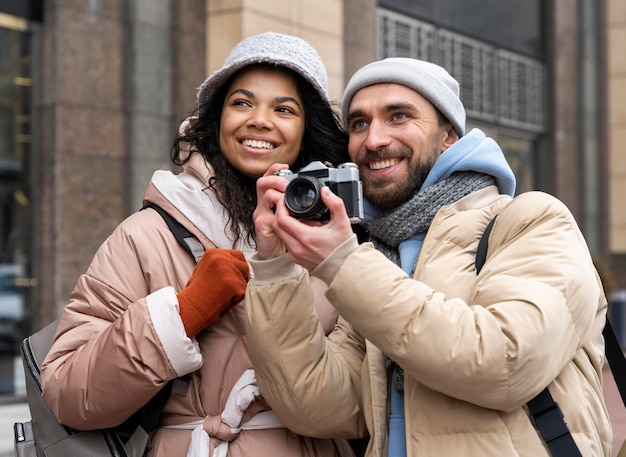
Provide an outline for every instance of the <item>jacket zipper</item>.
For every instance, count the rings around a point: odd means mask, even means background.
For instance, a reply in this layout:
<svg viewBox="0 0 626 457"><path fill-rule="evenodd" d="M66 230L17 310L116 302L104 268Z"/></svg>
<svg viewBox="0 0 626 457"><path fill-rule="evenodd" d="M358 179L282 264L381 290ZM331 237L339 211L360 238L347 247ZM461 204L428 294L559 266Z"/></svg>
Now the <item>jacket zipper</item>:
<svg viewBox="0 0 626 457"><path fill-rule="evenodd" d="M18 422L14 424L14 429L15 439L16 443L19 443L25 441L26 437L25 436L25 432L23 423Z"/></svg>

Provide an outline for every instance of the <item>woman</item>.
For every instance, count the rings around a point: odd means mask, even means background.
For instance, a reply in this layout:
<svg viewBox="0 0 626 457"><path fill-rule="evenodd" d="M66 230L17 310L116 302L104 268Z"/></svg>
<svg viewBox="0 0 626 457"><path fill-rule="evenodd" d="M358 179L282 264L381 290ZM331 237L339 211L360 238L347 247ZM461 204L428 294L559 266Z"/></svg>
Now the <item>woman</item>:
<svg viewBox="0 0 626 457"><path fill-rule="evenodd" d="M161 207L197 237L206 251L197 264L177 242L159 214L150 208L127 217L99 249L86 273L81 276L62 315L53 346L42 367L43 396L61 423L80 430L105 428L122 423L170 381L176 381L148 450L150 456L205 455L220 445L220 456L268 455L313 456L352 455L346 442L305 438L292 433L279 422L258 393L246 345L243 300L249 272L245 256L255 251L252 214L256 205L255 181L275 162L295 170L315 159L336 164L347 161L347 138L328 100L326 71L316 51L305 41L288 35L264 33L242 41L233 50L223 66L203 83L198 94L198 114L184 122L172 149L173 163L183 166L183 172L155 171L143 202ZM321 298L318 312L329 331L337 315Z"/></svg>

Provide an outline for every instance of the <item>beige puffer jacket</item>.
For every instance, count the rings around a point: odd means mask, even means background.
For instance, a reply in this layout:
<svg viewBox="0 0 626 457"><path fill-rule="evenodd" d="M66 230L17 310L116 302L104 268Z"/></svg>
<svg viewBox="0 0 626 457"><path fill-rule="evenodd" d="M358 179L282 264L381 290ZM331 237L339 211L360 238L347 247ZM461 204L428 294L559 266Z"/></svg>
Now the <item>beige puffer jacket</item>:
<svg viewBox="0 0 626 457"><path fill-rule="evenodd" d="M187 338L179 316L176 292L184 287L195 265L191 256L180 247L160 215L150 208L131 214L100 247L86 273L81 276L63 313L53 346L42 368L43 397L61 422L77 429L92 429L108 427L121 423L146 402L170 380L184 376L186 392L172 394L164 410L161 427L154 434L148 455L152 457L186 457L194 422L210 417L206 423L221 430L208 434L229 440L228 455L233 457L256 456L351 456L352 452L345 441L304 438L283 427L257 430L245 429L231 436L229 428L220 424L219 417L224 410L233 385L253 367L248 355L244 324L244 304L240 304L192 340ZM221 206L196 176L208 174L210 170L197 160L192 160L185 173L178 175L163 171L156 172L144 200L158 204L194 233L206 248L214 247L234 248L225 233L225 217ZM252 418L268 417L256 414L269 409L261 397L257 397L244 412L241 424ZM337 315L333 310L324 314L328 329ZM240 244L234 247L251 253L251 247ZM213 449L222 441L211 438L209 446Z"/></svg>
<svg viewBox="0 0 626 457"><path fill-rule="evenodd" d="M308 276L285 256L267 261L252 260L255 278L249 285L246 299L248 339L260 389L278 416L294 430L322 437L371 435L367 456L387 457L388 383L383 353L389 355L404 367L407 457L450 456L460 457L549 456L547 449L529 420L525 404L548 385L564 416L583 457L610 456L612 431L602 392L603 334L607 303L584 240L570 212L556 198L535 191L513 198L498 196L494 186L472 194L438 211L426 236L413 280L369 244L358 246L353 238L340 246L312 274L328 283L327 297L344 319L327 338L311 317ZM486 225L499 212L489 243L487 261L478 276L474 264L477 245Z"/></svg>

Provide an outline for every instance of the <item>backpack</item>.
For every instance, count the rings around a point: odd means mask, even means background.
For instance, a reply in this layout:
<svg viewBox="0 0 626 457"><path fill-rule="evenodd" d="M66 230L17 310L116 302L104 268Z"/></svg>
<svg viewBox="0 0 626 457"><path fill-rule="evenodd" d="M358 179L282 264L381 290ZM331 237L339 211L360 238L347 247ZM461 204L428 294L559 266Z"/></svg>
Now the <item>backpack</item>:
<svg viewBox="0 0 626 457"><path fill-rule="evenodd" d="M544 440L553 457L581 457L581 453L571 435L559 405L554 400L547 387L527 403L531 421ZM626 406L626 359L607 315L603 335L605 342L605 354L623 402ZM488 238L497 217L497 214L488 224L479 241L475 259L476 273L479 273L486 260L488 245ZM618 456L626 455L626 446L622 446Z"/></svg>
<svg viewBox="0 0 626 457"><path fill-rule="evenodd" d="M15 445L15 457L66 457L70 456L117 457L139 457L144 455L147 446L150 433L157 427L162 410L170 395L174 381L169 381L149 402L126 421L118 426L106 429L87 431L77 431L59 423L44 401L41 395L40 367L52 344L59 320L57 320L24 339L20 347L25 376L27 400L31 415L31 420L27 422L18 422L14 424ZM143 208L150 207L156 210L163 218L179 243L197 262L202 255L204 248L197 238L160 207L150 204Z"/></svg>

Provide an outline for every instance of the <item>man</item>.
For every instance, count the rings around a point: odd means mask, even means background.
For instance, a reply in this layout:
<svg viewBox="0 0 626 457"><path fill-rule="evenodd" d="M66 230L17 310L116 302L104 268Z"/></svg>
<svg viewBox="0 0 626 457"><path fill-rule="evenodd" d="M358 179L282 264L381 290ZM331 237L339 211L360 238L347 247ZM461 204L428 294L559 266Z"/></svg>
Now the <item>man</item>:
<svg viewBox="0 0 626 457"><path fill-rule="evenodd" d="M534 427L525 404L547 387L562 411L574 441L583 456L610 456L612 431L601 388L604 347L602 335L607 305L585 241L570 212L559 200L538 191L513 197L515 180L499 146L476 128L465 135L465 112L459 97L458 83L443 68L420 60L393 57L366 65L351 78L343 97L343 117L350 134L349 155L359 166L368 211L362 223L373 243L357 244L341 199L325 187L321 195L332 216L327 224L291 218L282 198L287 183L281 176L266 175L257 182L258 204L255 213L257 252L251 264L256 275L247 290L247 337L259 387L277 415L295 432L323 437L370 437L366 456L549 456L548 446ZM327 284L326 297L342 316L327 339L314 313L315 290L310 287L309 275L322 279ZM496 216L483 269L478 273L475 266L477 246L486 226ZM269 172L286 167L277 164Z"/></svg>

